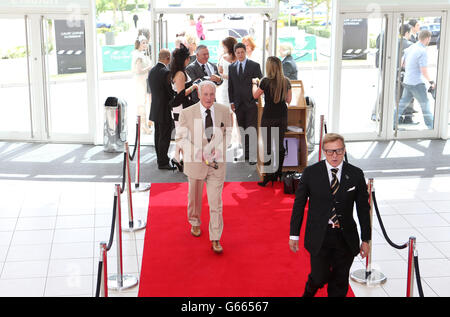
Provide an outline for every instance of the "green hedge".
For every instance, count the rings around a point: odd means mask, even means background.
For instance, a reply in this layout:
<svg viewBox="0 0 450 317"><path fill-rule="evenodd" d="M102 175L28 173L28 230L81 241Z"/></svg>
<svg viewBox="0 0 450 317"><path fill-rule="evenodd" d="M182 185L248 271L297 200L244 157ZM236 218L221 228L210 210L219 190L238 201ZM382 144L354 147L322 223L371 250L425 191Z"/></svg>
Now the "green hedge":
<svg viewBox="0 0 450 317"><path fill-rule="evenodd" d="M26 57L26 47L24 46L16 46L15 48L9 49L5 52L0 52L0 59L10 59L21 58Z"/></svg>
<svg viewBox="0 0 450 317"><path fill-rule="evenodd" d="M308 26L304 26L303 30L304 29L306 33L315 35L320 37L329 38L331 35L331 31L329 27L317 25L306 25Z"/></svg>

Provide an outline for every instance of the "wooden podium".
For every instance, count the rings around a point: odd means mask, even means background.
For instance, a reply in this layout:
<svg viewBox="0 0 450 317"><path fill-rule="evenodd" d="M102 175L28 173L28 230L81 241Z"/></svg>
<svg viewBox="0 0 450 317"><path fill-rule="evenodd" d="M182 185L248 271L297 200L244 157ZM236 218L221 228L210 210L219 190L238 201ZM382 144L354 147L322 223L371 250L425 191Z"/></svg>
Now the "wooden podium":
<svg viewBox="0 0 450 317"><path fill-rule="evenodd" d="M288 105L287 109L288 113L287 121L288 129L285 134L285 138L297 138L299 143L298 154L298 165L292 166L283 166L282 171L285 172L301 172L306 168L307 164L308 153L306 137L307 110L305 97L304 96L304 87L301 80L291 80L292 94L292 98L291 105ZM258 131L257 170L261 180L262 180L266 172L264 168L267 168L260 159L264 157L265 144L260 129L261 120L264 107L261 96L258 101ZM290 131L289 127L293 130L298 130L296 131Z"/></svg>

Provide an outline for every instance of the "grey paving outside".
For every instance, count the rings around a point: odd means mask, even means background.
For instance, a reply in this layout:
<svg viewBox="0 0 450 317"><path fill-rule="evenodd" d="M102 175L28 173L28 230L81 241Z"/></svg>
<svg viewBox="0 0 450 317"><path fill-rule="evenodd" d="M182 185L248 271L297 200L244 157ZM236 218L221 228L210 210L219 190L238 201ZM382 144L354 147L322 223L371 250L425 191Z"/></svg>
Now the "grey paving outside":
<svg viewBox="0 0 450 317"><path fill-rule="evenodd" d="M103 182L121 182L123 153L108 153L104 151L103 146L72 144L51 144L8 142L0 142L0 179L19 180L57 180ZM367 178L393 177L400 176L429 177L450 173L450 140L404 140L402 141L384 141L348 142L347 146L349 162L363 169ZM183 173L157 170L155 150L153 146L141 146L141 182L183 182L187 180ZM255 167L243 162L232 163L232 149L226 154L229 159L226 181L257 181L258 177ZM317 162L317 147L310 155L308 165ZM134 175L135 164L133 160L131 164L132 175Z"/></svg>

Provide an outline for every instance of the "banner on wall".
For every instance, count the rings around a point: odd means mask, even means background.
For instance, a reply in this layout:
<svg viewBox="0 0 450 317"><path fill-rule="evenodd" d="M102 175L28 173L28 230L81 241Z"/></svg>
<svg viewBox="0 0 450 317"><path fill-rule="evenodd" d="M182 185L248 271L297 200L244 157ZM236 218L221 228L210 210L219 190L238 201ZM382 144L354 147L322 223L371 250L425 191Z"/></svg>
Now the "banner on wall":
<svg viewBox="0 0 450 317"><path fill-rule="evenodd" d="M317 39L315 35L308 35L301 39L293 37L284 37L278 39L281 44L286 42L292 44L293 50L291 54L295 61L298 62L313 61L317 61Z"/></svg>
<svg viewBox="0 0 450 317"><path fill-rule="evenodd" d="M132 54L135 47L134 45L121 45L123 46L115 45L108 46L102 46L102 54L103 72L127 71L131 70L132 58Z"/></svg>
<svg viewBox="0 0 450 317"><path fill-rule="evenodd" d="M342 52L342 59L345 60L353 59L362 60L367 60L368 36L368 20L364 18L355 18L353 19L345 19L344 22L343 45Z"/></svg>
<svg viewBox="0 0 450 317"><path fill-rule="evenodd" d="M75 23L70 23L66 20L54 20L55 26L55 42L57 57L57 62L58 74L86 73L86 61L85 38L85 28L84 21L80 20Z"/></svg>

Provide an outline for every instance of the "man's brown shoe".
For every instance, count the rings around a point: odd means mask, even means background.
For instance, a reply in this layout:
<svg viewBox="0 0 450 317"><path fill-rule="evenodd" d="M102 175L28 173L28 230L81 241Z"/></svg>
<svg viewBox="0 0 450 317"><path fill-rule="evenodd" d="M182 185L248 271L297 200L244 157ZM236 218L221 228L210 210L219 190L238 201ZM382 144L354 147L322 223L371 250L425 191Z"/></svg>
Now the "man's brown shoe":
<svg viewBox="0 0 450 317"><path fill-rule="evenodd" d="M191 234L195 237L199 237L201 235L201 231L200 226L192 226L191 229Z"/></svg>
<svg viewBox="0 0 450 317"><path fill-rule="evenodd" d="M221 246L219 241L212 241L212 248L215 253L222 253L223 251L223 250L222 246Z"/></svg>

